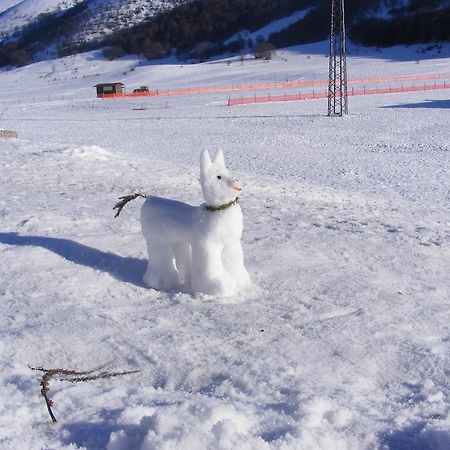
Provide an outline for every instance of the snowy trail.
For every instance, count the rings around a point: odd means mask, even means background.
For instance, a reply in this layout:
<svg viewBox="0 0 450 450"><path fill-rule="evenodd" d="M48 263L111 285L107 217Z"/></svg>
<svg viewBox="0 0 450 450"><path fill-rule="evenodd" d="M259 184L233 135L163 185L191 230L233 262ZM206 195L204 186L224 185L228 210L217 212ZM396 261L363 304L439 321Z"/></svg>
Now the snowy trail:
<svg viewBox="0 0 450 450"><path fill-rule="evenodd" d="M238 114L214 103L216 96L191 105L186 98L170 108L133 112L130 103L117 103L109 109L86 109L83 104L69 108L64 102L10 107L4 126L19 129L21 139L1 142L0 205L1 388L0 441L4 449L77 448L118 450L159 448L326 449L445 449L450 442L449 315L450 257L448 111L442 92L352 100L351 114L342 121L324 117L324 104L244 106ZM245 225L243 241L246 264L258 288L247 298L215 299L146 289L140 280L146 265L145 243L140 233L139 202L131 203L118 219L113 219L112 207L119 196L139 189L198 205L201 201L197 167L199 152L206 146L223 148L232 169L244 183L241 203ZM49 388L59 425L52 426L39 393L39 375L30 371L28 365L87 370L111 361L112 370L141 369L141 373L114 380L72 385L54 380Z"/></svg>

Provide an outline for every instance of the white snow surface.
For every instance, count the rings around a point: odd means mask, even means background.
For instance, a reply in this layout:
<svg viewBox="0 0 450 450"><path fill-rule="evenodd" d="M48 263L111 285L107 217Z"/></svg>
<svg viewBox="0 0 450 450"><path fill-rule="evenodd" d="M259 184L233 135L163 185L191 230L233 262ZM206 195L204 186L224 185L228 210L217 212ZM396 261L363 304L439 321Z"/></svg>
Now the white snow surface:
<svg viewBox="0 0 450 450"><path fill-rule="evenodd" d="M226 94L103 101L95 98L95 83L121 80L130 88L142 84L162 88L326 77L325 44L286 49L272 62L229 60L182 67L172 61L146 65L131 57L113 62L103 61L96 52L0 72L0 128L19 131L19 139L0 140L0 397L0 448L5 449L112 449L448 449L450 445L450 288L450 163L450 103L448 90L350 98L348 117L326 118L326 100L226 107ZM247 270L259 290L251 296L237 296L230 299L157 291L143 286L147 250L140 230L139 199L132 203L114 220L112 208L119 196L138 191L195 204L203 202L198 179L198 155L203 148L225 151L228 167L243 183L240 203L244 217L243 245ZM450 72L449 46L423 54L418 47L373 50L352 48L348 63L350 77ZM58 423L53 426L40 393L40 375L28 366L88 370L106 364L108 371L141 370L134 375L74 384L53 379L49 394Z"/></svg>

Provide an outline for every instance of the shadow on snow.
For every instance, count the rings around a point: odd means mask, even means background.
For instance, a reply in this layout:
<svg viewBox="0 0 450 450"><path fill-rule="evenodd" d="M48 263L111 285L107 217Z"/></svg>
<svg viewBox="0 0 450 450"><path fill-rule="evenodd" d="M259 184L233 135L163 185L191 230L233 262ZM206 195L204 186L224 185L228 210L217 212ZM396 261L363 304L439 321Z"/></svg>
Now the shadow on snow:
<svg viewBox="0 0 450 450"><path fill-rule="evenodd" d="M145 287L142 277L146 269L146 260L130 257L126 257L96 249L69 239L57 238L42 236L22 236L14 232L0 233L0 243L17 246L32 246L44 248L56 254L73 263L91 268L108 273L116 279L133 284L139 287Z"/></svg>
<svg viewBox="0 0 450 450"><path fill-rule="evenodd" d="M419 103L409 103L395 105L385 106L383 107L389 109L402 108L408 109L421 108L450 109L450 100L426 100Z"/></svg>
<svg viewBox="0 0 450 450"><path fill-rule="evenodd" d="M450 448L450 434L448 431L439 429L426 429L426 422L419 422L403 429L392 431L381 437L381 442L384 448L392 450L437 450Z"/></svg>
<svg viewBox="0 0 450 450"><path fill-rule="evenodd" d="M102 410L98 413L99 421L95 422L90 421L65 424L63 427L68 433L63 442L67 445L74 444L90 450L106 448L110 439L112 433L121 430L136 434L139 432L139 426L135 425L123 426L116 423L122 411L122 409L110 410Z"/></svg>
<svg viewBox="0 0 450 450"><path fill-rule="evenodd" d="M120 423L120 417L123 413L123 409L115 409L111 410L103 409L96 414L98 421L87 420L63 425L64 430L68 432L63 441L67 446L73 444L90 450L98 450L107 448L108 444L111 440L112 433L116 432L120 432L113 441L113 448L120 448L135 449L143 447L146 441L146 437L156 426L155 419L151 416L143 416L138 424L126 424ZM181 403L177 402L159 402L154 402L154 407L172 407Z"/></svg>

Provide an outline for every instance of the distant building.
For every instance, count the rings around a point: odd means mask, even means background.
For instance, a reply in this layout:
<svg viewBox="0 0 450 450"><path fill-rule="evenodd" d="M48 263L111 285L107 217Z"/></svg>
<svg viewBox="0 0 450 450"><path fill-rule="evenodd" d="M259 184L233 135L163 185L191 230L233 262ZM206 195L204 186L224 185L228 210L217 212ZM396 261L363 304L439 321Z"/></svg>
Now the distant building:
<svg viewBox="0 0 450 450"><path fill-rule="evenodd" d="M98 84L95 86L97 90L97 97L101 98L104 94L120 94L124 92L124 88L125 86L124 84L120 82L115 82L117 83L106 83Z"/></svg>

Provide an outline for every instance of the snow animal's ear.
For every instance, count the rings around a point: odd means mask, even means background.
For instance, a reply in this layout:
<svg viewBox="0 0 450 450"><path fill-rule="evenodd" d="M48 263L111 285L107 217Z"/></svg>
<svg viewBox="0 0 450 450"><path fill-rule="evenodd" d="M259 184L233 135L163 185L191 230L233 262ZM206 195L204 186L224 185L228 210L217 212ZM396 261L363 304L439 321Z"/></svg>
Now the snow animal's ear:
<svg viewBox="0 0 450 450"><path fill-rule="evenodd" d="M212 165L212 163L208 150L204 149L201 154L200 161L200 166L201 172L202 174L206 174L210 169Z"/></svg>
<svg viewBox="0 0 450 450"><path fill-rule="evenodd" d="M225 162L224 157L223 151L220 148L216 153L215 158L214 156L213 162L214 166L218 169L226 170Z"/></svg>

